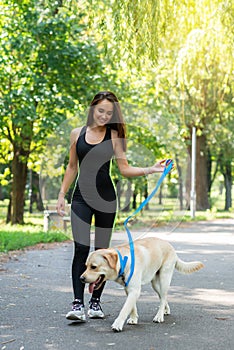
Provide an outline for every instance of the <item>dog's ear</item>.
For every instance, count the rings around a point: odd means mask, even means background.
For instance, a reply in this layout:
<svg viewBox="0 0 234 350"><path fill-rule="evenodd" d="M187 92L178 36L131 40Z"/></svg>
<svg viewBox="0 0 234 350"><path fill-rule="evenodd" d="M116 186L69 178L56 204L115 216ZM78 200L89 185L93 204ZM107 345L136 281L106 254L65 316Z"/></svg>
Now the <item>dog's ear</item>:
<svg viewBox="0 0 234 350"><path fill-rule="evenodd" d="M117 259L118 261L118 256L116 252L109 252L105 254L104 253L103 257L106 261L107 259L107 261L109 265L112 269L116 269Z"/></svg>

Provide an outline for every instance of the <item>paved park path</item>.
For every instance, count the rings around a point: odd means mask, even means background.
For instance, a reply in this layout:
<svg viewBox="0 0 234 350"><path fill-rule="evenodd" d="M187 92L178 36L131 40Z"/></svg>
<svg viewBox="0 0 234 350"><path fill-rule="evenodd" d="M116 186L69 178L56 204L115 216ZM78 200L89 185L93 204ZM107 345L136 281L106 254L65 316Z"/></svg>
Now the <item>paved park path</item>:
<svg viewBox="0 0 234 350"><path fill-rule="evenodd" d="M136 349L143 350L230 350L234 349L234 286L233 278L234 256L234 220L230 219L179 225L173 232L167 233L155 229L150 231L146 235L156 235L162 238L169 240L176 249L179 256L185 260L200 260L205 264L205 268L191 275L182 275L175 271L168 298L171 309L171 315L167 316L164 324L156 324L152 322L158 306L158 299L150 285L143 286L141 296L138 302L139 324L135 326L125 325L124 331L120 333L115 333L111 330L111 326L125 300L124 290L117 284L113 282L108 282L105 288L102 303L106 318L102 320L89 320L84 324L71 323L65 319L65 314L69 310L72 299L71 279L70 272L73 247L71 242L64 243L38 250L28 250L1 265L0 280L0 301L1 305L0 314L0 350L42 350L46 349L57 350L81 350L103 349L126 350ZM127 239L125 233L113 233L113 246ZM140 236L143 232L134 232L134 237ZM85 299L88 304L89 297L87 289Z"/></svg>

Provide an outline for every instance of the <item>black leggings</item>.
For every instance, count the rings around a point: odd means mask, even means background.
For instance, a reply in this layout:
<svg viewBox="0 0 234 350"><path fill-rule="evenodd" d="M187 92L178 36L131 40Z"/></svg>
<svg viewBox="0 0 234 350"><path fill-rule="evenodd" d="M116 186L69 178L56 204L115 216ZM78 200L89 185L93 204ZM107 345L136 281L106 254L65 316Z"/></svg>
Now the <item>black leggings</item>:
<svg viewBox="0 0 234 350"><path fill-rule="evenodd" d="M74 256L72 266L72 278L74 294L74 299L78 299L82 301L83 304L84 302L84 292L85 284L81 282L80 277L85 270L86 268L85 263L89 253L89 247L78 244L80 243L74 242ZM96 298L100 299L103 290L105 285L105 281L100 288L98 290L94 290L93 295L92 293L92 298Z"/></svg>
<svg viewBox="0 0 234 350"><path fill-rule="evenodd" d="M85 263L90 250L90 228L93 215L95 219L95 250L109 247L113 227L116 213L104 213L100 211L94 210L84 202L73 201L71 209L71 218L72 230L74 241L74 254L72 266L72 277L74 296L75 299L79 299L84 303L84 292L85 284L80 281L80 277L86 268ZM98 290L93 291L92 298L100 298L105 285L104 283Z"/></svg>

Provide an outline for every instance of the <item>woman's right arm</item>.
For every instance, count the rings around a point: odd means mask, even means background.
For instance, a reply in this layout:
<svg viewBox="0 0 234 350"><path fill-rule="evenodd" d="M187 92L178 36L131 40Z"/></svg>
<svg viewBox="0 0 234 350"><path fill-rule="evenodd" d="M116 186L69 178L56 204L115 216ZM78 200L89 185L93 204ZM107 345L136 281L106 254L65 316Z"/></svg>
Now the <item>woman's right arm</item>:
<svg viewBox="0 0 234 350"><path fill-rule="evenodd" d="M67 167L65 173L61 187L58 197L57 206L57 211L59 215L63 216L65 213L65 196L69 188L75 179L77 175L78 171L78 159L76 149L76 143L80 133L81 129L82 128L78 128L73 130L72 131L70 137L70 145L69 162Z"/></svg>

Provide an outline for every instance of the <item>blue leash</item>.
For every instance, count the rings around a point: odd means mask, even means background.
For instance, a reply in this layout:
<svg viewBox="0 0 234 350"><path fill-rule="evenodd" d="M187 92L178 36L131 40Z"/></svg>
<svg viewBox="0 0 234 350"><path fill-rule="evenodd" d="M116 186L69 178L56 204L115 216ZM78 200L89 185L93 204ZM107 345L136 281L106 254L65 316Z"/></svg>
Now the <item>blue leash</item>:
<svg viewBox="0 0 234 350"><path fill-rule="evenodd" d="M128 235L130 249L131 263L130 269L130 273L126 282L125 283L125 287L127 287L131 279L134 272L135 262L134 244L133 241L130 231L127 226L128 221L140 211L142 210L155 194L158 190L164 179L171 170L173 166L173 162L171 159L167 159L166 161L164 170L154 189L151 193L140 205L124 222L124 226L126 231ZM122 257L121 253L117 250L120 262L120 266L119 277L123 276L124 271L127 263L128 257L126 256Z"/></svg>

